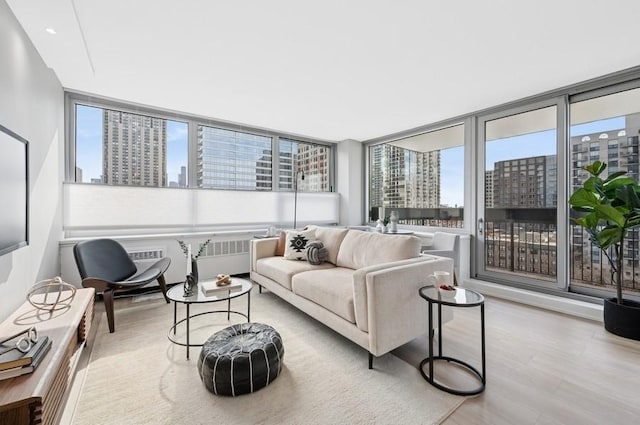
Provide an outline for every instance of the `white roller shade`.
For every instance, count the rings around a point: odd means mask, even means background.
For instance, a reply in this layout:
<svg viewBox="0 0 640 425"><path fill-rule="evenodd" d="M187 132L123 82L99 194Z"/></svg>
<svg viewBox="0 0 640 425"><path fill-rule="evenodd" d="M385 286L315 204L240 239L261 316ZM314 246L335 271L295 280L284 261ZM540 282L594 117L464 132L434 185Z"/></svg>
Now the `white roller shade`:
<svg viewBox="0 0 640 425"><path fill-rule="evenodd" d="M150 228L230 225L288 223L293 222L294 206L294 194L290 192L266 192L128 187L66 183L64 187L64 200L65 204L64 223L65 230L112 228ZM297 223L337 223L339 219L339 195L335 193L298 193L297 216Z"/></svg>
<svg viewBox="0 0 640 425"><path fill-rule="evenodd" d="M556 128L557 117L555 105L531 111L486 122L485 137L486 141L496 140L505 138L550 130Z"/></svg>
<svg viewBox="0 0 640 425"><path fill-rule="evenodd" d="M464 145L464 124L428 132L390 142L388 144L396 146L413 151L420 152L428 152L437 150L441 150L453 147Z"/></svg>
<svg viewBox="0 0 640 425"><path fill-rule="evenodd" d="M570 119L571 125L581 124L609 118L624 116L640 112L640 88L639 88L583 101L571 104L570 113Z"/></svg>

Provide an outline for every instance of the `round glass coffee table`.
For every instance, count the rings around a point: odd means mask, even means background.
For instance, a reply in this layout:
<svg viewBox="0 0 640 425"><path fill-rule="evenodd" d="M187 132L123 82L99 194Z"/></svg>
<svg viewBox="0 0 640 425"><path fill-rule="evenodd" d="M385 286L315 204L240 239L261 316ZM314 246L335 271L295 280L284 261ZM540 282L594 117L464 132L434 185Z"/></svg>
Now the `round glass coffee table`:
<svg viewBox="0 0 640 425"><path fill-rule="evenodd" d="M199 283L193 294L188 297L184 297L184 292L183 285L176 285L167 291L167 295L168 299L174 302L174 322L168 333L168 339L175 344L186 347L186 358L189 359L189 347L200 347L204 343L196 344L190 343L190 319L199 316L208 314L223 313L227 313L227 320L230 320L231 313L245 317L250 323L250 294L253 284L250 280L233 277L233 282L240 282L242 287L237 287L227 290L220 290L211 295L205 295L201 288ZM191 304L215 303L224 301L227 301L227 309L202 312L192 315L190 313L190 308ZM231 310L231 300L242 296L247 295L247 313ZM175 338L177 326L186 322L186 342L179 341ZM186 307L186 317L177 321L177 304L184 304Z"/></svg>
<svg viewBox="0 0 640 425"><path fill-rule="evenodd" d="M429 356L420 363L419 369L424 379L437 388L450 393L458 395L475 395L484 391L486 382L485 339L484 306L484 297L478 292L460 287L456 287L455 295L444 296L435 286L426 286L419 289L419 295L428 302L428 324ZM482 372L478 371L476 368L461 360L443 355L442 344L442 305L454 307L480 307L481 331L481 352ZM434 364L436 360L443 360L448 362L455 363L465 368L480 381L480 386L472 390L461 390L448 387L436 381L434 374ZM436 304L438 308L438 355L434 355L433 344L434 331L433 326L433 304ZM424 365L428 362L429 370L429 374L424 373Z"/></svg>

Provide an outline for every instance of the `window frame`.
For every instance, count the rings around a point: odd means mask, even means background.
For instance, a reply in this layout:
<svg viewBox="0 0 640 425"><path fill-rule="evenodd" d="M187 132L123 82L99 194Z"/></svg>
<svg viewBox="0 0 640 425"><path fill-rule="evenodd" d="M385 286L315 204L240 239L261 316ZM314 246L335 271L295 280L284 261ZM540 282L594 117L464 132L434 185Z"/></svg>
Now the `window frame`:
<svg viewBox="0 0 640 425"><path fill-rule="evenodd" d="M464 175L463 218L463 227L459 228L441 228L450 231L468 231L467 216L468 211L467 209L469 194L468 186L471 181L471 176L469 164L470 154L468 151L467 141L470 136L472 121L469 117L464 118L457 118L446 120L381 137L368 140L363 142L365 171L364 182L364 192L363 223L372 223L369 212L371 199L370 195L371 163L371 149L373 146L386 144L393 142L427 133L435 132L457 126L462 124L464 133L463 144L457 146L463 146ZM441 227L413 225L409 226L427 230Z"/></svg>
<svg viewBox="0 0 640 425"><path fill-rule="evenodd" d="M187 185L184 189L166 186L153 188L180 189L221 190L197 187L197 126L202 125L237 132L272 138L272 192L280 191L277 184L277 179L279 163L276 159L279 155L279 138L283 138L310 144L327 146L329 150L329 192L335 192L335 163L337 143L333 141L313 138L290 133L241 124L208 117L139 104L70 90L65 90L64 94L65 98L64 118L65 122L65 164L64 183L98 185L94 183L81 183L75 181L76 154L76 124L75 109L76 105L83 105L91 107L114 110L126 113L145 115L166 120L185 122L188 128L188 165ZM116 185L108 185L118 187L138 187L143 188L146 186Z"/></svg>
<svg viewBox="0 0 640 425"><path fill-rule="evenodd" d="M640 87L640 65L630 68L519 99L454 117L408 130L363 141L365 149L365 185L363 222L368 220L370 166L369 146L388 142L401 138L450 126L461 122L465 122L465 167L464 230L474 239L477 235L479 226L478 219L478 209L483 207L479 203L475 188L479 177L484 180L484 176L477 176L478 172L475 162L479 147L478 123L480 117L508 113L515 110L531 108L535 104L561 99L559 103L557 128L564 129L558 137L558 146L565 146L562 150L558 149L558 169L564 170L558 173L558 209L563 208L558 219L563 228L558 228L558 238L569 241L569 209L567 203L572 179L569 174L573 152L569 147L569 108L571 103L633 89ZM601 297L611 296L596 290L576 292L567 284L568 290L546 290L534 286L511 282L490 280L504 285L520 288L592 302L601 302ZM569 243L565 243L562 252L558 250L556 260L558 264L558 279L564 278L568 283L570 265L565 265L560 271L561 260L569 258ZM472 255L470 267L470 278L477 278L478 259ZM423 226L410 226L420 232L438 231L443 228ZM626 295L625 298L640 301L640 296ZM561 216L567 219L560 220Z"/></svg>

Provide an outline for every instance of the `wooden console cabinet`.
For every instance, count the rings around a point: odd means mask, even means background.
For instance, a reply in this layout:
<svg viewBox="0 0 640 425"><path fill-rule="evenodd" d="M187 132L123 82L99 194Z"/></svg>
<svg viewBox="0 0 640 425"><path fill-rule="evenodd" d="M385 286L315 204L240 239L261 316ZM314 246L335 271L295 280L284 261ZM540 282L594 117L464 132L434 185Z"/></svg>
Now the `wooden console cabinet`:
<svg viewBox="0 0 640 425"><path fill-rule="evenodd" d="M69 387L73 379L77 357L88 335L93 316L94 288L78 289L69 307L52 313L36 309L30 303L26 302L0 325L0 336L10 335L32 326L36 326L39 336L48 336L52 341L52 347L41 363L34 372L14 378L0 381L0 424L24 425L31 424L53 425L59 422L68 394Z"/></svg>

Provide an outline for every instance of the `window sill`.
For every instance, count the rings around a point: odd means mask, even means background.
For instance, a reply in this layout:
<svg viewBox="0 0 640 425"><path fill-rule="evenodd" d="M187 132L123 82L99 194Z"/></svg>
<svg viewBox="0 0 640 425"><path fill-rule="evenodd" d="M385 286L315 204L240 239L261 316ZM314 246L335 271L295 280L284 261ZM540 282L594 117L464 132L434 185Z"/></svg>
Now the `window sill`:
<svg viewBox="0 0 640 425"><path fill-rule="evenodd" d="M569 298L531 291L488 282L475 279L465 279L463 285L465 288L476 290L482 294L512 301L519 303L549 310L595 321L603 322L603 306L599 303L592 303Z"/></svg>

